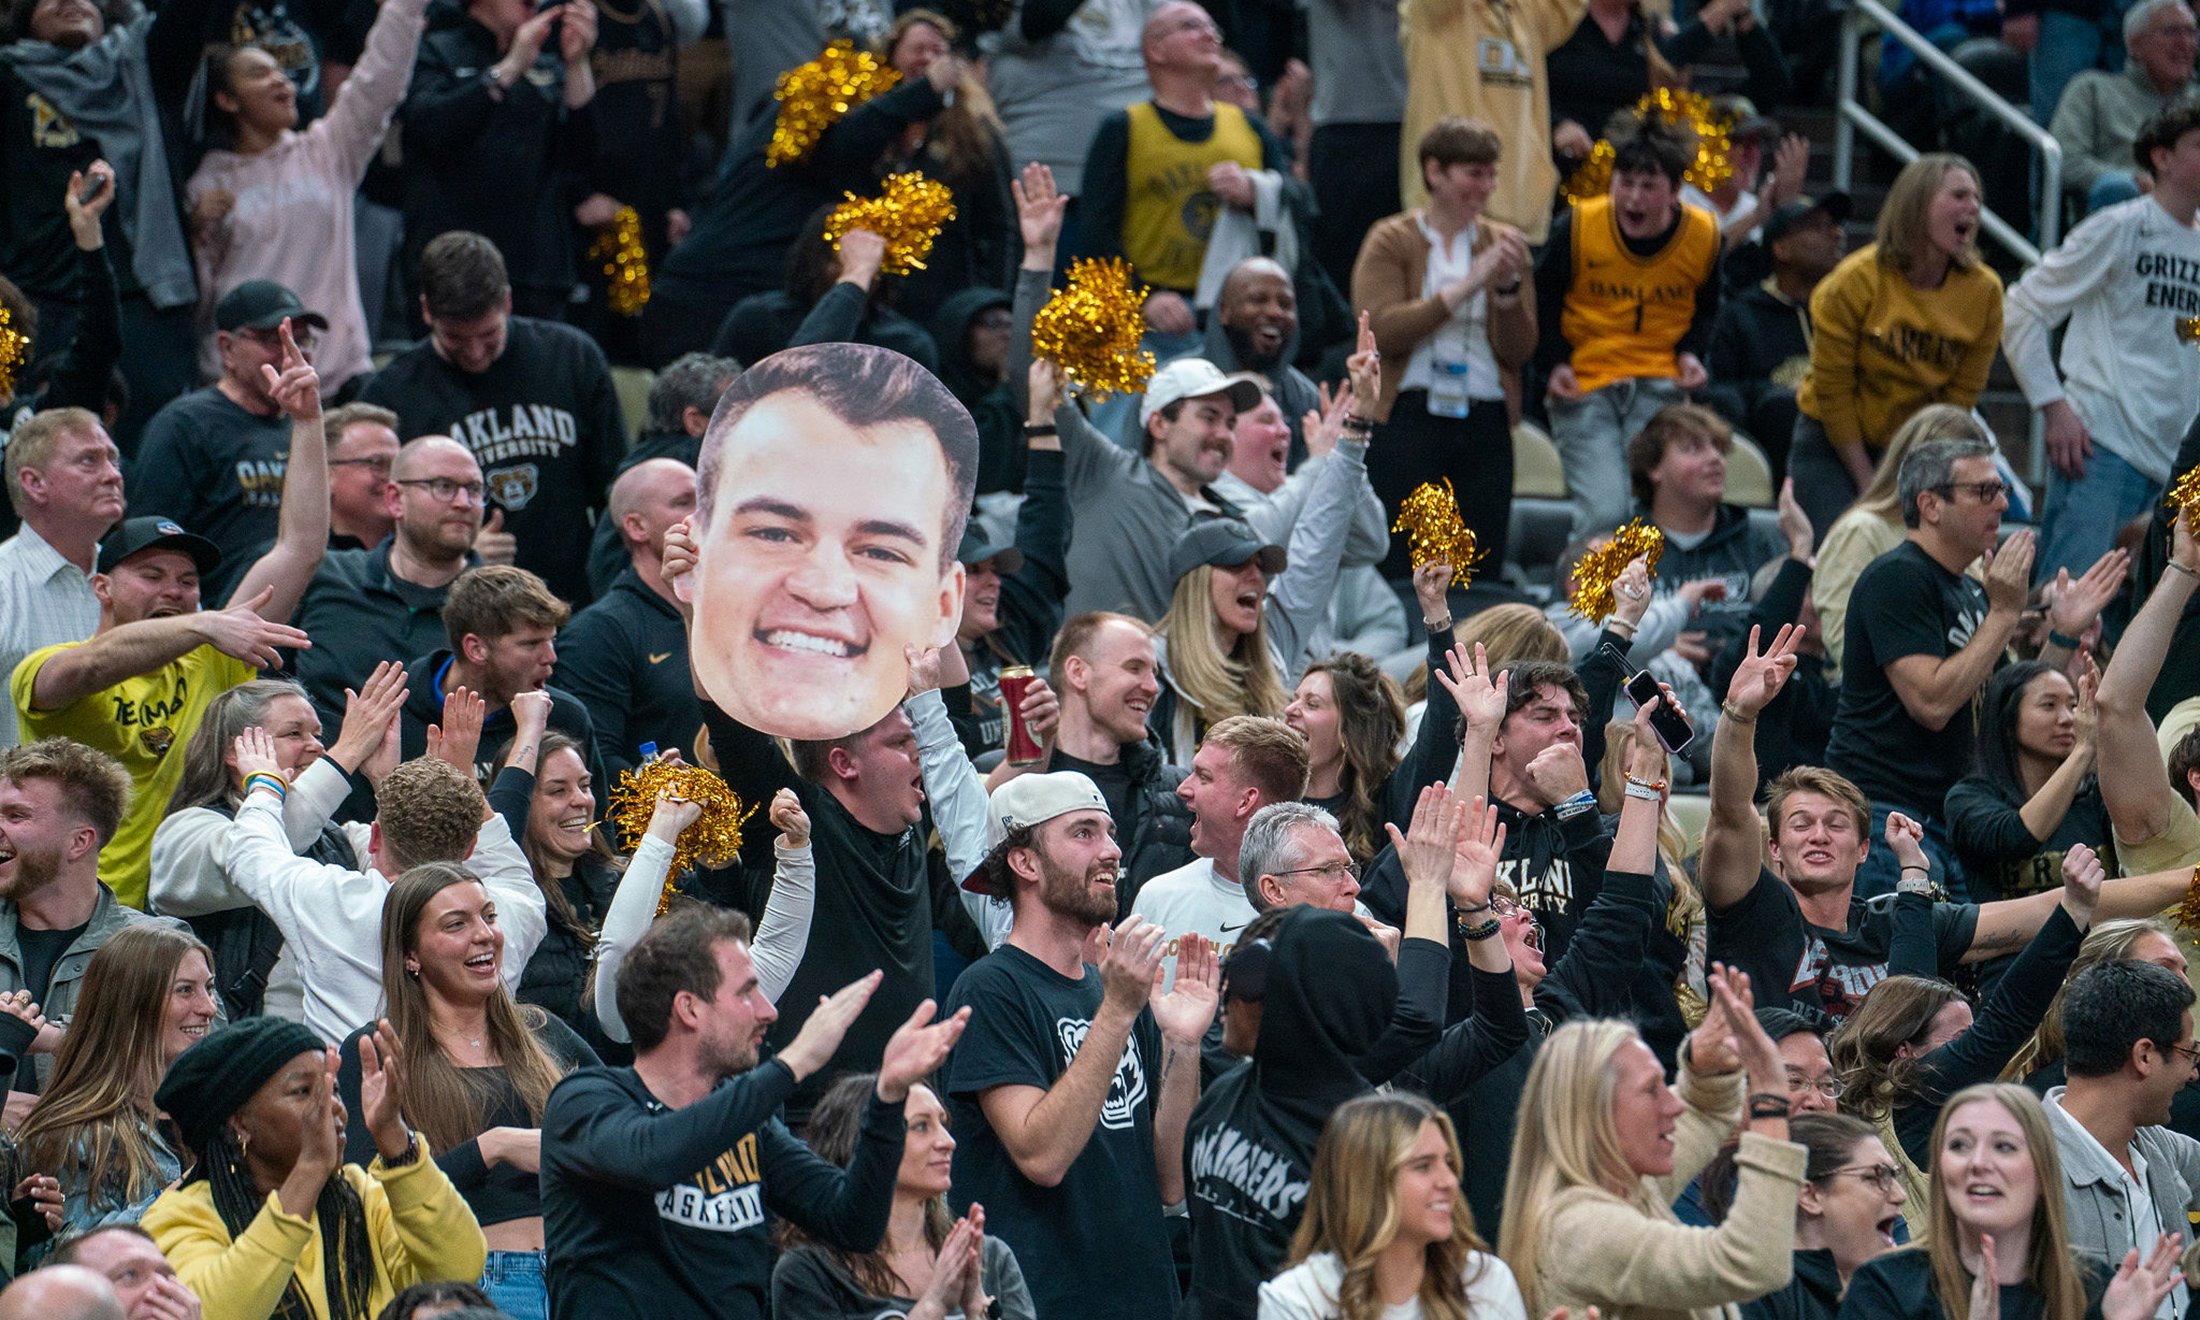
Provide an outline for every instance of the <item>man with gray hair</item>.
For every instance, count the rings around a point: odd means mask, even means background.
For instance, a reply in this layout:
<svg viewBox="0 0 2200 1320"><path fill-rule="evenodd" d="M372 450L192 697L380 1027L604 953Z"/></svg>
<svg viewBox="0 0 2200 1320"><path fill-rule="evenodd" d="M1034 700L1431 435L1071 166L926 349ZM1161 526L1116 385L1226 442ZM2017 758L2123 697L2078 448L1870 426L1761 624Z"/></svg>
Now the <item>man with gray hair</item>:
<svg viewBox="0 0 2200 1320"><path fill-rule="evenodd" d="M0 545L0 673L10 674L27 655L50 646L87 639L99 628L100 603L91 584L100 537L121 518L125 508L121 453L95 414L80 408L56 408L35 415L17 426L4 451L6 491L22 525L19 531ZM0 703L0 749L16 745L19 739L13 703Z"/></svg>
<svg viewBox="0 0 2200 1320"><path fill-rule="evenodd" d="M1971 768L1975 729L1971 704L1992 673L2021 618L2035 552L2034 533L2021 530L1996 549L2009 489L1995 469L1992 444L1973 438L1920 443L1903 460L1897 481L1908 535L1899 546L1874 560L1858 578L1846 624L1844 681L1827 751L1827 766L1859 786L1872 808L1866 839L1879 839L1893 811L1922 822L1934 880L1961 895L1961 874L1945 832L1943 805L1948 790ZM1856 896L1867 898L1893 891L1899 868L1892 848L1869 851L1856 875ZM1984 586L1964 573L1982 555L1986 565Z"/></svg>
<svg viewBox="0 0 2200 1320"><path fill-rule="evenodd" d="M2194 72L2196 51L2200 51L2200 27L2187 0L2137 0L2123 14L2123 37L2127 55L2125 67L2115 73L2094 69L2075 74L2054 101L2050 129L2063 151L2064 188L2085 199L2089 213L2142 194L2131 149L2143 125L2175 103L2200 92ZM2067 54L2075 43L2043 40L2035 54L2035 82L2040 81L2039 58L2061 51ZM2044 90L2035 86L2035 114Z"/></svg>
<svg viewBox="0 0 2200 1320"><path fill-rule="evenodd" d="M694 468L699 464L700 446L719 399L743 370L739 361L702 352L684 354L658 373L646 400L646 417L641 431L619 465L614 480L651 459L667 458ZM586 566L591 590L601 597L629 562L616 516L608 512L596 521Z"/></svg>

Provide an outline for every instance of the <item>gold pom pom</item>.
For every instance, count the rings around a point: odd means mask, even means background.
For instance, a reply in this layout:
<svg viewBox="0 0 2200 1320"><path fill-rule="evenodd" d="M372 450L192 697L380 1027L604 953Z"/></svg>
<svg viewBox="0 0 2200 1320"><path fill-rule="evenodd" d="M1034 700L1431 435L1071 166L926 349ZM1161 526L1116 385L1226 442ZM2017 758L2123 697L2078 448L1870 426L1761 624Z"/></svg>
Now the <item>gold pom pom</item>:
<svg viewBox="0 0 2200 1320"><path fill-rule="evenodd" d="M1673 126L1684 128L1695 140L1696 154L1684 173L1684 181L1705 193L1712 192L1732 176L1730 133L1736 122L1733 116L1716 110L1709 98L1700 93L1662 88L1643 96L1630 111L1639 123L1654 116ZM1563 182L1561 191L1570 203L1577 203L1609 193L1616 150L1608 139L1599 139L1590 153Z"/></svg>
<svg viewBox="0 0 2200 1320"><path fill-rule="evenodd" d="M637 317L651 298L650 274L639 214L633 206L621 206L608 227L598 234L589 248L586 259L597 265L607 280L606 298L611 310L620 316Z"/></svg>
<svg viewBox="0 0 2200 1320"><path fill-rule="evenodd" d="M2196 866L2185 896L2170 913L2170 919L2179 927L2189 932L2200 932L2200 866Z"/></svg>
<svg viewBox="0 0 2200 1320"><path fill-rule="evenodd" d="M1616 531L1608 543L1584 556L1575 570L1575 589L1569 601L1570 613L1599 624L1614 611L1616 579L1635 558L1644 558L1653 576L1663 548L1663 533L1655 526L1637 518Z"/></svg>
<svg viewBox="0 0 2200 1320"><path fill-rule="evenodd" d="M2200 316L2178 318L2175 325L2175 332L2180 342L2190 344L2200 341Z"/></svg>
<svg viewBox="0 0 2200 1320"><path fill-rule="evenodd" d="M768 168L806 159L824 132L855 107L899 83L901 74L888 63L868 51L858 51L850 40L833 41L817 58L780 74L774 94L780 108L766 155Z"/></svg>
<svg viewBox="0 0 2200 1320"><path fill-rule="evenodd" d="M699 766L652 759L637 770L621 771L605 820L618 828L628 851L638 846L646 832L659 794L669 794L701 805L702 815L678 835L664 900L659 905L660 916L672 898L674 881L696 867L720 867L733 861L740 850L742 828L756 808L746 806L718 774Z"/></svg>
<svg viewBox="0 0 2200 1320"><path fill-rule="evenodd" d="M828 219L824 235L838 249L841 239L852 229L875 231L887 242L881 269L887 275L905 275L922 268L941 229L958 215L950 188L913 171L887 177L879 198L860 198L851 191Z"/></svg>
<svg viewBox="0 0 2200 1320"><path fill-rule="evenodd" d="M1103 260L1085 259L1073 263L1067 287L1056 292L1034 318L1032 329L1033 355L1057 365L1070 385L1080 387L1100 400L1116 393L1140 393L1157 366L1153 355L1140 349L1146 290L1133 288L1130 266L1118 258Z"/></svg>
<svg viewBox="0 0 2200 1320"><path fill-rule="evenodd" d="M0 306L0 398L11 398L15 391L18 370L28 361L31 340L15 327L11 313L5 306Z"/></svg>
<svg viewBox="0 0 2200 1320"><path fill-rule="evenodd" d="M1471 583L1475 566L1488 552L1478 546L1475 532L1465 525L1459 511L1452 482L1446 477L1441 484L1421 483L1402 502L1392 532L1409 532L1411 568L1418 570L1430 562L1448 562L1453 568L1451 584L1464 588Z"/></svg>
<svg viewBox="0 0 2200 1320"><path fill-rule="evenodd" d="M2178 476L2169 486L2164 504L2177 508L2196 534L2200 534L2200 465L2195 467Z"/></svg>

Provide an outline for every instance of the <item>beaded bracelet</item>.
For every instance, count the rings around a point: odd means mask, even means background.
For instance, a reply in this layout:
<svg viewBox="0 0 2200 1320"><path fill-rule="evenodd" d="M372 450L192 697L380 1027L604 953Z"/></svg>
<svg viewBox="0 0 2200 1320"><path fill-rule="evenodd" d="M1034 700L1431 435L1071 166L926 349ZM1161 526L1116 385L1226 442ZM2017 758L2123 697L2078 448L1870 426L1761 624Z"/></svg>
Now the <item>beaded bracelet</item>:
<svg viewBox="0 0 2200 1320"><path fill-rule="evenodd" d="M1488 917L1479 923L1462 928L1460 933L1465 940L1475 942L1486 940L1498 934L1501 928L1500 922L1494 917Z"/></svg>

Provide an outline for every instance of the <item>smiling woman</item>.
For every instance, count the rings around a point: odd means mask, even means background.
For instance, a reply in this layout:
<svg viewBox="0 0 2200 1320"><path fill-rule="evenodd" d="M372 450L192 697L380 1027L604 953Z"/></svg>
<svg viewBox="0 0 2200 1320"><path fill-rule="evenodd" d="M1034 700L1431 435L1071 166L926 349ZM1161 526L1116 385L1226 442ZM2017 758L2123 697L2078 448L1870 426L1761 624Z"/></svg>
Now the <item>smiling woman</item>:
<svg viewBox="0 0 2200 1320"><path fill-rule="evenodd" d="M978 436L965 408L923 367L892 350L836 342L777 353L746 371L724 397L699 455L698 568L691 578L695 619L691 661L699 686L729 715L753 729L801 740L828 740L872 726L902 700L907 688L906 647L933 648L950 642L961 619L964 572L954 558L975 486Z"/></svg>
<svg viewBox="0 0 2200 1320"><path fill-rule="evenodd" d="M135 1222L161 1191L182 1173L178 1143L161 1127L152 1092L172 1061L203 1038L217 1017L211 954L204 944L172 926L140 922L117 931L93 956L50 1082L20 1131L20 1168L56 1176L64 1197L60 1236L81 1232L99 1223Z"/></svg>

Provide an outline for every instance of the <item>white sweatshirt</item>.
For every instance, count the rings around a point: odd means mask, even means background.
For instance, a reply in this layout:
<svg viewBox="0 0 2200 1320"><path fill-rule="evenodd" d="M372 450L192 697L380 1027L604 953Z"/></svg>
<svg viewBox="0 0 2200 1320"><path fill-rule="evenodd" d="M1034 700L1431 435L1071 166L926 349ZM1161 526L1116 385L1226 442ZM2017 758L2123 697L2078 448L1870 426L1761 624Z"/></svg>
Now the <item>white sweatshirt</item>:
<svg viewBox="0 0 2200 1320"><path fill-rule="evenodd" d="M1336 1320L1343 1314L1338 1303L1338 1289L1344 1275L1336 1255L1322 1252L1287 1270L1259 1288L1259 1320ZM1468 1256L1467 1313L1476 1320L1526 1320L1524 1301L1509 1266L1494 1255L1477 1252ZM1383 1309L1382 1320L1416 1320L1424 1314L1417 1300Z"/></svg>
<svg viewBox="0 0 2200 1320"><path fill-rule="evenodd" d="M2180 225L2153 197L2141 197L2094 214L2006 291L2003 348L2029 404L2037 410L2066 397L2096 442L2156 482L2167 483L2177 447L2200 411L2200 371L2193 345L2178 337L2179 322L2200 314L2200 227ZM2048 342L2053 327L2068 319L2059 380Z"/></svg>

